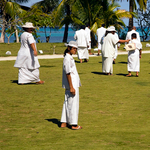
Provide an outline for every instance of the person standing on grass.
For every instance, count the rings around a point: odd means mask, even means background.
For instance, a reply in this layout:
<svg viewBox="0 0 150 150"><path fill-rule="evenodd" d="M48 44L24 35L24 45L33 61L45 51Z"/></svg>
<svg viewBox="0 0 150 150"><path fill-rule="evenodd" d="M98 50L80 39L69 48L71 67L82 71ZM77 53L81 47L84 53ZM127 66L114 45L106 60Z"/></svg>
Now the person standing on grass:
<svg viewBox="0 0 150 150"><path fill-rule="evenodd" d="M131 72L136 72L136 77L140 76L138 75L140 68L140 61L142 50L142 45L137 38L137 34L135 33L134 33L131 35L132 39L129 43L135 43L136 49L128 52L128 66L127 64L128 71L128 75L125 76L130 77L131 77Z"/></svg>
<svg viewBox="0 0 150 150"><path fill-rule="evenodd" d="M90 26L91 25L87 24L86 25L85 31L87 32L87 35L89 43L88 46L89 44L88 50L90 55L92 55L91 50L91 33Z"/></svg>
<svg viewBox="0 0 150 150"><path fill-rule="evenodd" d="M97 53L98 57L100 55L101 45L101 41L104 36L106 31L105 24L102 24L102 27L97 29L96 34L98 38L98 55Z"/></svg>
<svg viewBox="0 0 150 150"><path fill-rule="evenodd" d="M44 84L44 81L41 81L39 78L39 69L40 65L38 61L37 54L36 42L32 34L32 32L35 28L31 22L26 22L22 27L25 32L22 33L21 38L21 46L19 51L18 52L17 58L15 63L14 66L15 67L19 69L18 80L18 84L22 84L21 85L29 83L34 82L37 84Z"/></svg>
<svg viewBox="0 0 150 150"><path fill-rule="evenodd" d="M88 50L89 45L88 44L89 42L87 36L88 38L87 33L85 30L85 26L83 25L82 25L80 30L76 31L74 37L74 38L76 41L78 45L77 54L78 52L78 58L80 61L80 63L82 63L82 59L84 59L84 62L88 62L89 57Z"/></svg>
<svg viewBox="0 0 150 150"><path fill-rule="evenodd" d="M106 31L106 35L105 35L102 47L102 69L103 73L105 73L107 75L112 75L113 71L113 59L115 55L115 46L118 42L119 43L129 42L129 40L121 40L114 35L116 31L114 26L109 26L111 27L108 27Z"/></svg>
<svg viewBox="0 0 150 150"><path fill-rule="evenodd" d="M62 85L63 88L65 88L65 98L62 111L61 122L61 127L67 127L70 125L71 125L71 129L75 130L82 129L82 127L78 125L79 104L79 88L81 85L80 80L76 67L75 62L72 56L74 54L77 52L78 45L77 44L75 41L71 41L66 45L68 46L64 53L63 68Z"/></svg>

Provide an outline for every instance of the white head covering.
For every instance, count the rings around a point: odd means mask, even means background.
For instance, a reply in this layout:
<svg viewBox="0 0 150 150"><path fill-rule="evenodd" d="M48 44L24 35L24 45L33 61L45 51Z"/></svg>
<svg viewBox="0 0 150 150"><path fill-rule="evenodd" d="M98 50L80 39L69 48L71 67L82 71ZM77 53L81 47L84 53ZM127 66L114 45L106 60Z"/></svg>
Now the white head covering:
<svg viewBox="0 0 150 150"><path fill-rule="evenodd" d="M107 31L113 31L118 32L116 31L114 26L111 26L107 28Z"/></svg>
<svg viewBox="0 0 150 150"><path fill-rule="evenodd" d="M35 28L31 22L26 22L25 25L21 26L24 28L31 28L35 29Z"/></svg>
<svg viewBox="0 0 150 150"><path fill-rule="evenodd" d="M71 41L67 44L66 45L66 46L70 46L73 47L78 48L78 46L77 42L73 41Z"/></svg>

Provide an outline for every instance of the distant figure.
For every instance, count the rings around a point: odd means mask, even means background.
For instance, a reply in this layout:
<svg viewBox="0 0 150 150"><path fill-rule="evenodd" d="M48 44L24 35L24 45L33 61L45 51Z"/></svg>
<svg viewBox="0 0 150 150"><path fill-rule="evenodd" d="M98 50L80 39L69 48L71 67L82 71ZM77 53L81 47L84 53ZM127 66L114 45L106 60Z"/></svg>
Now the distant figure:
<svg viewBox="0 0 150 150"><path fill-rule="evenodd" d="M134 32L131 36L132 40L128 43L135 43L136 49L128 52L128 66L127 64L128 71L128 75L125 76L129 77L131 76L131 72L136 72L136 77L138 77L138 75L140 68L140 61L142 50L142 46L141 42L137 39L137 34L135 33Z"/></svg>
<svg viewBox="0 0 150 150"><path fill-rule="evenodd" d="M107 28L103 43L102 48L102 69L103 73L105 73L107 75L112 75L113 71L113 61L115 54L115 46L118 42L119 43L129 42L129 40L121 40L114 35L116 31L114 26L111 26Z"/></svg>
<svg viewBox="0 0 150 150"><path fill-rule="evenodd" d="M113 64L117 63L115 61L118 55L118 48L120 48L120 43L117 43L115 46L115 54L113 62ZM119 37L117 33L113 34L117 37L116 38L120 39L119 38Z"/></svg>
<svg viewBox="0 0 150 150"><path fill-rule="evenodd" d="M85 31L87 32L88 42L89 40L88 46L89 44L88 50L90 55L92 55L91 50L91 33L90 26L91 25L87 24L86 25Z"/></svg>
<svg viewBox="0 0 150 150"><path fill-rule="evenodd" d="M103 27L105 27L105 24L102 24L102 27L97 29L96 34L98 38L98 57L100 54L101 46L101 42L103 36L104 37L106 30L107 29Z"/></svg>
<svg viewBox="0 0 150 150"><path fill-rule="evenodd" d="M76 41L78 45L78 49L77 50L78 54L78 58L80 61L80 63L82 63L82 59L84 59L84 62L88 62L89 57L88 50L88 46L89 48L88 44L89 42L87 36L88 38L87 33L85 30L85 26L83 25L82 25L80 30L76 31L74 37L74 38Z"/></svg>
<svg viewBox="0 0 150 150"><path fill-rule="evenodd" d="M75 130L82 129L82 127L78 125L79 104L79 88L81 85L80 80L76 67L75 62L72 56L74 54L77 52L77 48L78 46L76 42L74 41L70 41L68 45L67 43L67 48L64 53L63 68L62 85L63 88L65 88L65 98L62 111L61 122L61 126L62 128L67 127L70 125L71 125L71 129Z"/></svg>
<svg viewBox="0 0 150 150"><path fill-rule="evenodd" d="M136 33L137 37L137 39L140 43L140 36L138 32L137 33L136 28L137 27L133 26L132 30L128 32L127 31L126 40L130 39L131 40L132 39L131 35L134 33Z"/></svg>
<svg viewBox="0 0 150 150"><path fill-rule="evenodd" d="M39 79L39 68L40 66L38 61L37 54L36 42L32 34L32 32L35 28L31 22L26 22L22 27L25 32L22 33L21 38L21 46L19 51L18 52L17 58L14 67L15 67L19 69L18 80L18 84L25 84L33 82L36 82L36 84L43 84L44 82Z"/></svg>

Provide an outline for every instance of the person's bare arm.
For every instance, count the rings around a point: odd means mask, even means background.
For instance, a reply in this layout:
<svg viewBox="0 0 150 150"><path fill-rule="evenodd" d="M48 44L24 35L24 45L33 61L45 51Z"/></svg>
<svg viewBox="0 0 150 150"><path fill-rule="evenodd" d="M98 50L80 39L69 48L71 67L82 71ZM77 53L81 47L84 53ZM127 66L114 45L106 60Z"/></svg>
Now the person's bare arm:
<svg viewBox="0 0 150 150"><path fill-rule="evenodd" d="M37 53L36 48L34 43L33 43L29 45L31 46L31 47L34 52L34 55L37 56Z"/></svg>
<svg viewBox="0 0 150 150"><path fill-rule="evenodd" d="M141 59L142 49L139 50L140 54L139 58Z"/></svg>
<svg viewBox="0 0 150 150"><path fill-rule="evenodd" d="M121 40L121 39L117 42L119 43L123 43L127 42L127 43L131 40Z"/></svg>
<svg viewBox="0 0 150 150"><path fill-rule="evenodd" d="M70 89L70 93L74 95L75 95L75 89L73 88L70 72L68 75L67 73L67 78L69 85Z"/></svg>

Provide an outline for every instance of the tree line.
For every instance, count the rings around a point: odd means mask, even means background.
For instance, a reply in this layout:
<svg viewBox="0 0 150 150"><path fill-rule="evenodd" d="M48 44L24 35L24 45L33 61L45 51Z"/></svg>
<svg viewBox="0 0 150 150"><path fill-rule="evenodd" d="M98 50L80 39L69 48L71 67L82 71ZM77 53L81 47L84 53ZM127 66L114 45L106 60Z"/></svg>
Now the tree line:
<svg viewBox="0 0 150 150"><path fill-rule="evenodd" d="M119 9L120 5L116 2L120 0L60 0L43 0L34 4L31 8L20 5L17 3L27 2L30 0L0 0L0 24L2 29L1 32L0 43L4 43L5 36L7 36L9 43L9 39L12 34L15 34L16 42L19 42L19 38L18 33L20 29L18 27L22 26L26 22L31 22L37 27L44 27L45 33L46 41L49 42L50 34L48 36L45 28L49 28L51 34L51 28L60 28L65 25L64 37L62 42L67 42L68 35L68 31L69 25L75 30L79 29L81 25L89 24L91 31L92 41L94 41L96 31L103 23L107 27L111 25L115 26L117 30L124 29L122 28L126 26L122 19L125 18L129 18L129 31L133 25L133 18L138 16L135 11L137 8L136 4L138 4L141 10L146 10L147 0L129 0L129 11ZM37 36L35 31L35 36Z"/></svg>

